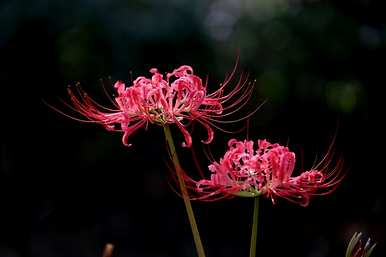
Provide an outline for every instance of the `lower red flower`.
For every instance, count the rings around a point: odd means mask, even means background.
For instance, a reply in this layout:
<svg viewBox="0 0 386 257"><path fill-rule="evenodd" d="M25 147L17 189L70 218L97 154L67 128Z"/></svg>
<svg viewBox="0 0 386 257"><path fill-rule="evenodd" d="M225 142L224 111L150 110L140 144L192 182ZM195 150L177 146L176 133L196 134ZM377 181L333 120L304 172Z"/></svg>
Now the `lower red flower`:
<svg viewBox="0 0 386 257"><path fill-rule="evenodd" d="M194 181L187 177L188 182L193 183L195 191L198 195L195 199L202 200L215 200L221 198L235 196L255 197L261 195L272 199L274 204L277 197L281 197L304 206L308 205L311 197L315 195L324 195L332 192L342 180L342 161L339 161L337 165L331 168L331 163L330 156L326 156L323 162L317 166L296 176L292 176L294 170L296 155L287 148L278 144L272 144L265 140L257 140L258 148L254 150L254 142L246 140L242 141L231 139L228 144L229 148L220 162L213 162L209 167L211 174L210 179L203 179L199 181Z"/></svg>

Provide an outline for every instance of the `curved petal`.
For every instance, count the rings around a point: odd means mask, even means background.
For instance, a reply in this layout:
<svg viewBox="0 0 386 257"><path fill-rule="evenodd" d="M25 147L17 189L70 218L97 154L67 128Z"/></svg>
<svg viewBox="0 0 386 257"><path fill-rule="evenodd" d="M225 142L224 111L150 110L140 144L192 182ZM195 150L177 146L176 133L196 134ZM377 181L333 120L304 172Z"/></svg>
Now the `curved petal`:
<svg viewBox="0 0 386 257"><path fill-rule="evenodd" d="M185 139L185 142L181 143L182 147L191 147L192 143L192 139L189 133L186 129L184 125L180 123L177 119L174 119L175 123L181 131Z"/></svg>
<svg viewBox="0 0 386 257"><path fill-rule="evenodd" d="M114 89L115 87L119 95L123 94L125 91L125 84L121 81L118 80L114 85Z"/></svg>
<svg viewBox="0 0 386 257"><path fill-rule="evenodd" d="M214 135L213 129L206 123L204 121L198 120L205 128L207 131L207 139L205 140L201 140L202 143L207 144L211 143L213 141Z"/></svg>
<svg viewBox="0 0 386 257"><path fill-rule="evenodd" d="M141 120L143 121L138 122L135 124L124 129L122 128L124 131L124 133L122 137L122 142L125 146L129 147L132 145L128 143L128 139L131 134L132 134L141 127L148 121L145 120Z"/></svg>

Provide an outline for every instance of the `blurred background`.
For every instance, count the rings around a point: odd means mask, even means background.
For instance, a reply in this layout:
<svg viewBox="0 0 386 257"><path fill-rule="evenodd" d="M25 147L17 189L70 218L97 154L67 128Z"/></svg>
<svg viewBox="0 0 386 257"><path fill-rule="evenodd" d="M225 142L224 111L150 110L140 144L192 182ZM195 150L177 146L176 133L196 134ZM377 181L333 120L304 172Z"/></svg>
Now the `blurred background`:
<svg viewBox="0 0 386 257"><path fill-rule="evenodd" d="M332 195L315 198L306 209L280 199L274 207L269 200L261 201L257 256L299 256L310 257L343 256L350 237L357 230L379 243L372 256L385 256L385 198L382 193L384 167L379 164L383 157L374 148L381 134L375 132L376 122L370 119L370 91L384 85L384 69L386 62L386 19L381 4L368 0L335 1L301 0L218 0L211 1L161 0L113 1L109 0L27 1L3 0L0 4L1 163L0 170L0 257L100 257L103 247L107 242L115 244L115 257L151 257L196 256L192 238L182 201L170 188L164 139L161 128L153 125L131 137L132 149L121 145L121 134L106 132L101 126L78 123L59 114L44 104L43 100L55 106L61 106L60 98L69 101L66 88L79 82L90 95L108 107L109 102L103 91L101 80L112 95L112 82L119 79L128 82L140 75L149 76L149 68L156 67L164 73L184 64L191 65L201 78L208 76L209 91L215 90L233 68L238 54L240 58L238 72L245 72L257 83L254 95L244 113L266 100L263 106L250 121L249 135L251 139L263 138L289 145L299 156L297 166L311 167L315 159L322 157L336 132L335 150L344 157L347 176L342 184ZM193 202L207 257L248 256L253 200L238 198L214 203ZM230 135L217 131L211 150L216 159L223 155L228 138L245 139L246 131ZM179 148L184 166L194 173L190 152ZM199 154L203 151L199 140L205 135L198 128L194 133L196 150ZM181 143L182 137L177 129L173 128L176 140ZM201 156L201 164L204 169L210 162Z"/></svg>

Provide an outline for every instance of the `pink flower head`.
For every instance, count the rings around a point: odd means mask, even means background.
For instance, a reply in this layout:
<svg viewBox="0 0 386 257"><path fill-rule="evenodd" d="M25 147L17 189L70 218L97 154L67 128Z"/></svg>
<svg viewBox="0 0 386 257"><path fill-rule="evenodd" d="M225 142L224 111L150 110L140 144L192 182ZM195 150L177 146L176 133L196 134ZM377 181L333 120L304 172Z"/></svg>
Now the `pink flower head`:
<svg viewBox="0 0 386 257"><path fill-rule="evenodd" d="M162 126L169 124L176 124L184 136L185 141L182 145L188 147L192 146L192 138L186 127L193 121L200 123L207 130L207 138L201 142L208 144L213 140L214 134L212 127L216 127L215 122L222 122L220 118L234 113L244 106L251 94L254 85L248 82L242 75L236 86L227 94L223 93L234 74L235 69L220 87L212 93L208 94L207 87L198 76L194 75L193 70L190 66L184 65L175 70L171 73L167 73L166 78L154 68L150 70L152 74L151 78L137 77L131 86L126 86L122 81L117 81L114 86L118 94L113 101L115 107L111 109L104 107L97 103L79 88L76 92L70 89L68 91L75 110L88 119L86 120L74 119L86 122L92 122L102 124L107 130L123 132L122 140L124 145L130 146L127 139L140 128L145 127L150 123ZM252 113L243 118L249 117Z"/></svg>
<svg viewBox="0 0 386 257"><path fill-rule="evenodd" d="M274 204L276 197L281 197L304 206L309 205L310 197L314 195L327 194L333 191L342 179L340 162L334 169L328 171L329 160L325 167L320 168L316 167L304 172L297 176L293 176L296 156L287 147L277 144L272 144L265 140L257 140L257 150L254 149L254 142L246 140L242 141L231 139L228 143L229 148L220 162L213 162L209 167L211 174L210 179L203 179L195 183L195 190L199 196L195 199L204 200L212 200L224 197L236 196L255 197L261 195L272 199Z"/></svg>
<svg viewBox="0 0 386 257"><path fill-rule="evenodd" d="M353 237L351 239L346 251L346 257L369 257L374 249L376 245L375 243L371 245L371 241L370 238L367 240L365 245L363 245L363 242L359 239L361 239L362 233L354 233Z"/></svg>

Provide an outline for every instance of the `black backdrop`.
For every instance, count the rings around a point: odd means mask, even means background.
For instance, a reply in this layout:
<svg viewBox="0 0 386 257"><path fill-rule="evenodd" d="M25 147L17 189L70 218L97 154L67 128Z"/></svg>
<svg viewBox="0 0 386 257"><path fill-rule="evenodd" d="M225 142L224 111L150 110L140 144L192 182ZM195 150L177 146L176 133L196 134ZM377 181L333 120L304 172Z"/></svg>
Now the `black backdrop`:
<svg viewBox="0 0 386 257"><path fill-rule="evenodd" d="M79 257L100 256L103 247L108 241L116 245L115 256L195 256L194 246L181 199L170 190L165 162L167 157L161 128L153 125L130 138L134 146L129 149L121 145L120 134L113 134L96 125L80 124L57 113L44 104L43 100L55 105L63 98L67 100L66 87L79 81L90 94L103 103L108 103L101 87L100 78L110 87L109 79L130 81L130 77L149 75L148 70L154 66L164 73L184 64L191 65L201 77L209 76L209 90L214 90L233 67L236 56L240 56L240 68L256 80L256 90L248 109L267 98L266 103L250 122L249 136L254 139L263 138L289 145L297 154L304 150L303 164L311 166L315 157L323 155L337 127L336 152L344 156L348 176L334 194L313 199L309 207L303 208L281 200L273 207L269 200L262 201L258 241L258 256L343 256L346 245L353 232L361 231L379 243L373 256L383 256L385 239L384 226L384 209L382 152L374 150L381 135L374 131L377 127L370 118L370 91L384 85L383 70L386 54L386 28L381 6L371 1L288 1L284 0L262 1L165 1L149 0L123 1L50 1L46 0L26 1L5 0L0 3L1 158L0 183L0 256ZM212 203L193 203L208 256L248 256L252 208L252 199L235 199ZM242 139L246 134L228 135L217 131L211 150L218 159L224 150L227 139L231 137ZM184 166L193 171L190 153L180 148ZM174 135L180 143L183 138L174 127ZM194 143L197 153L202 150L198 139ZM198 128L194 133L195 138L205 135ZM205 158L201 158L204 169L208 162Z"/></svg>

